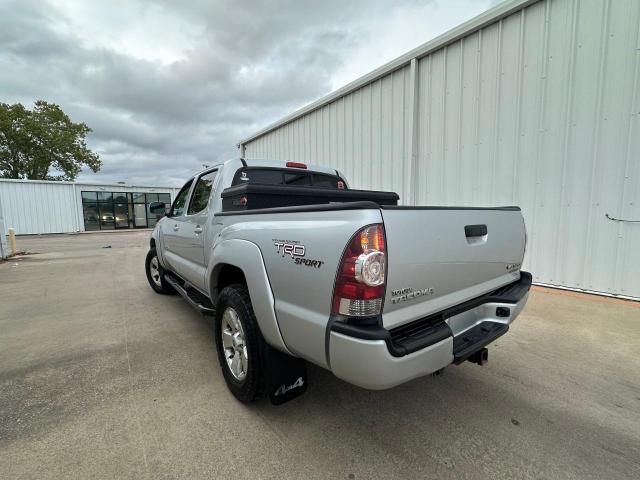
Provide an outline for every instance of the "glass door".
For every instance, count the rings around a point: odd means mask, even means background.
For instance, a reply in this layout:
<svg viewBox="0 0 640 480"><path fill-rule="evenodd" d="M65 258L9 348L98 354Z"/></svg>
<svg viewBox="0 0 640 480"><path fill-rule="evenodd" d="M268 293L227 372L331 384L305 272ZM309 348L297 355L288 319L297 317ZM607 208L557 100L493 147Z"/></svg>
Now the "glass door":
<svg viewBox="0 0 640 480"><path fill-rule="evenodd" d="M128 205L127 203L114 203L115 217L115 228L118 229L125 228L129 228Z"/></svg>
<svg viewBox="0 0 640 480"><path fill-rule="evenodd" d="M114 192L113 195L115 228L118 229L129 228L128 201L126 193L122 192Z"/></svg>
<svg viewBox="0 0 640 480"><path fill-rule="evenodd" d="M146 207L145 200L145 193L133 193L129 195L131 195L133 204L132 211L133 209L133 228L142 228L147 227Z"/></svg>
<svg viewBox="0 0 640 480"><path fill-rule="evenodd" d="M97 192L83 192L82 193L83 214L85 231L91 231L100 230L100 223L97 199Z"/></svg>

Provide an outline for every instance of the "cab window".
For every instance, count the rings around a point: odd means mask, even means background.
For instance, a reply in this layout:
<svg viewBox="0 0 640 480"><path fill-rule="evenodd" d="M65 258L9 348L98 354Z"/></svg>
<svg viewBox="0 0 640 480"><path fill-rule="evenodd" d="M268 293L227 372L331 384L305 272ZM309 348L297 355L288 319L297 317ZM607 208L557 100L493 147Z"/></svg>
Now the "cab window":
<svg viewBox="0 0 640 480"><path fill-rule="evenodd" d="M188 196L189 191L193 180L189 180L182 188L176 197L170 212L170 216L175 217L179 217L184 215Z"/></svg>
<svg viewBox="0 0 640 480"><path fill-rule="evenodd" d="M311 186L310 175L305 173L302 174L298 173L294 173L284 172L284 179L283 184L291 186Z"/></svg>
<svg viewBox="0 0 640 480"><path fill-rule="evenodd" d="M345 182L338 175L333 175L294 169L286 169L263 167L245 167L238 170L231 185L236 185L245 183L269 185L282 185L320 188L343 189L347 188Z"/></svg>
<svg viewBox="0 0 640 480"><path fill-rule="evenodd" d="M214 181L217 175L217 170L205 174L200 177L197 182L194 189L188 211L188 215L193 215L204 211L207 207L213 188Z"/></svg>

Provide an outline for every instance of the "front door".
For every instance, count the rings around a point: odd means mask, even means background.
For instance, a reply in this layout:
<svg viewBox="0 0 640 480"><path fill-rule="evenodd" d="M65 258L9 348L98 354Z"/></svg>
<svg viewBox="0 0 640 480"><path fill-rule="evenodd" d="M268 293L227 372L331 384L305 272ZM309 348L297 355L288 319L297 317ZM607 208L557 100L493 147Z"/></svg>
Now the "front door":
<svg viewBox="0 0 640 480"><path fill-rule="evenodd" d="M188 270L185 267L185 261L182 257L181 238L180 231L184 223L186 212L187 203L193 180L191 178L182 188L175 199L168 216L162 223L162 258L169 268L179 275L183 277Z"/></svg>

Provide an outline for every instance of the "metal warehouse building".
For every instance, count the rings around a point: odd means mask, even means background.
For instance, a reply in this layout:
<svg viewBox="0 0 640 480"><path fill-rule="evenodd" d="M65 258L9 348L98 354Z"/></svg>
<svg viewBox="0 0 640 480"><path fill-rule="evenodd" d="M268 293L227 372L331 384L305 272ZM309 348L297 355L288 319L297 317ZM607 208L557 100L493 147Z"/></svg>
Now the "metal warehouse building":
<svg viewBox="0 0 640 480"><path fill-rule="evenodd" d="M241 141L240 150L246 158L269 158L331 165L345 174L353 187L395 190L407 205L521 206L527 223L529 243L524 263L538 283L640 298L640 224L628 220L640 220L640 2L636 0L519 0L506 2Z"/></svg>
<svg viewBox="0 0 640 480"><path fill-rule="evenodd" d="M0 179L0 225L3 218L5 229L14 228L17 234L35 234L77 232L95 230L107 230L154 227L159 215L149 212L149 203L159 201L170 203L175 193L173 187L146 187L117 184L97 184L50 181L16 180Z"/></svg>

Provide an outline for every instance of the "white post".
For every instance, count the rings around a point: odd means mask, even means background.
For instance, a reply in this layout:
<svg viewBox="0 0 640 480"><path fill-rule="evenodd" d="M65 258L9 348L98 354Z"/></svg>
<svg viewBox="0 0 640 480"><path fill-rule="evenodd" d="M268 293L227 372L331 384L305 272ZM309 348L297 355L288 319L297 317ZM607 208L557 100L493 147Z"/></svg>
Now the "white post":
<svg viewBox="0 0 640 480"><path fill-rule="evenodd" d="M13 255L17 254L17 250L15 233L15 229L14 228L10 228L8 229L9 237L9 241L11 250L11 254Z"/></svg>
<svg viewBox="0 0 640 480"><path fill-rule="evenodd" d="M11 255L15 255L18 251L18 247L16 247L16 232L15 228L10 228L9 231L9 245L11 245Z"/></svg>

